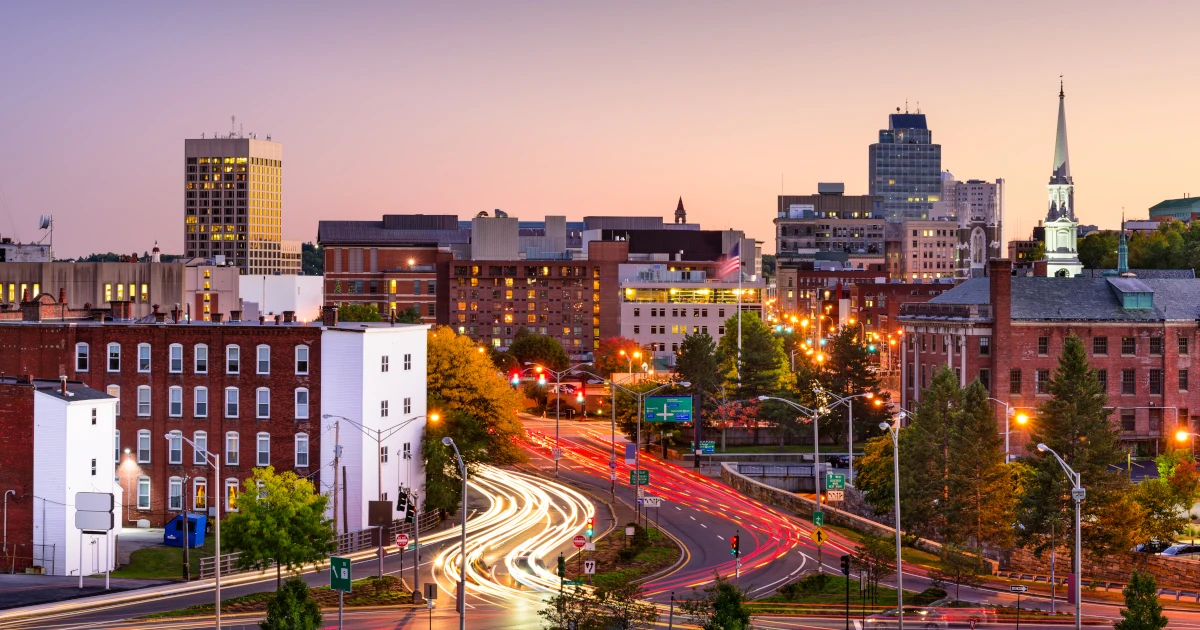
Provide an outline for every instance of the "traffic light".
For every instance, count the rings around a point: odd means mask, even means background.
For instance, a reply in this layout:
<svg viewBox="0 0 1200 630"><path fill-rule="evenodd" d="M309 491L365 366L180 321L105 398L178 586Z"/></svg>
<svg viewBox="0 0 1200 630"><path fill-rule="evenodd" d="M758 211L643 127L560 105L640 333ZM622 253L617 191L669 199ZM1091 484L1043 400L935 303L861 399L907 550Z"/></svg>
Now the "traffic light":
<svg viewBox="0 0 1200 630"><path fill-rule="evenodd" d="M537 384L540 386L545 386L547 382L544 374L539 373L537 380Z"/></svg>
<svg viewBox="0 0 1200 630"><path fill-rule="evenodd" d="M417 515L416 512L415 498L407 498L406 501L407 507L405 515L405 522L411 524L415 524Z"/></svg>
<svg viewBox="0 0 1200 630"><path fill-rule="evenodd" d="M513 371L510 378L511 383L515 386L520 384L520 375L519 371Z"/></svg>
<svg viewBox="0 0 1200 630"><path fill-rule="evenodd" d="M843 555L841 558L841 569L844 576L849 576L851 571L851 556L847 555Z"/></svg>
<svg viewBox="0 0 1200 630"><path fill-rule="evenodd" d="M736 558L740 556L740 551L739 547L740 539L740 535L736 535L731 538L731 555Z"/></svg>
<svg viewBox="0 0 1200 630"><path fill-rule="evenodd" d="M558 558L557 573L560 578L565 578L566 570L566 563L565 558L560 552L560 556Z"/></svg>
<svg viewBox="0 0 1200 630"><path fill-rule="evenodd" d="M406 518L408 502L408 498L402 486L398 488L396 504L396 511L400 512L402 516Z"/></svg>
<svg viewBox="0 0 1200 630"><path fill-rule="evenodd" d="M876 352L876 345L872 343L868 345L868 350L871 354L872 353Z"/></svg>
<svg viewBox="0 0 1200 630"><path fill-rule="evenodd" d="M594 517L588 517L585 534L590 539L594 534Z"/></svg>

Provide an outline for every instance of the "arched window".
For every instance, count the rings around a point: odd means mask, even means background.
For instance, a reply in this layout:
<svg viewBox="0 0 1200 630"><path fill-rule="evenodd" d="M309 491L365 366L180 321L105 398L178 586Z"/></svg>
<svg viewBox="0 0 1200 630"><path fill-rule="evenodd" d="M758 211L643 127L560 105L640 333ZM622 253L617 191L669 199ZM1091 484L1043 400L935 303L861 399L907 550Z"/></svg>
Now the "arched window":
<svg viewBox="0 0 1200 630"><path fill-rule="evenodd" d="M297 433L295 437L295 467L300 468L305 468L309 466L309 442L307 433Z"/></svg>
<svg viewBox="0 0 1200 630"><path fill-rule="evenodd" d="M256 466L269 466L271 462L270 449L270 434L265 432L259 432L256 437Z"/></svg>
<svg viewBox="0 0 1200 630"><path fill-rule="evenodd" d="M309 390L306 388L297 388L295 391L295 419L302 420L309 418Z"/></svg>
<svg viewBox="0 0 1200 630"><path fill-rule="evenodd" d="M208 508L208 495L207 482L205 478L195 478L193 481L193 510L206 512Z"/></svg>
<svg viewBox="0 0 1200 630"><path fill-rule="evenodd" d="M169 405L168 409L170 417L182 417L183 403L183 389L179 386L171 386L168 390L169 395L168 400Z"/></svg>
<svg viewBox="0 0 1200 630"><path fill-rule="evenodd" d="M140 373L149 373L151 370L151 345L147 343L140 343L137 347L137 371Z"/></svg>
<svg viewBox="0 0 1200 630"><path fill-rule="evenodd" d="M196 387L194 390L194 417L203 418L208 416L208 391L206 387Z"/></svg>
<svg viewBox="0 0 1200 630"><path fill-rule="evenodd" d="M182 373L183 369L183 345L175 343L169 345L169 373Z"/></svg>
<svg viewBox="0 0 1200 630"><path fill-rule="evenodd" d="M167 434L169 447L168 458L168 463L174 465L182 464L183 456L183 447L182 432L177 431L171 431Z"/></svg>
<svg viewBox="0 0 1200 630"><path fill-rule="evenodd" d="M305 375L309 374L309 347L306 345L298 345L295 349L295 373L298 375Z"/></svg>
<svg viewBox="0 0 1200 630"><path fill-rule="evenodd" d="M208 450L207 435L207 431L195 431L192 438L194 452L193 461L193 465L206 465L207 461L206 454Z"/></svg>
<svg viewBox="0 0 1200 630"><path fill-rule="evenodd" d="M255 403L256 418L261 419L266 419L270 418L270 390L267 388L256 388L256 405Z"/></svg>
<svg viewBox="0 0 1200 630"><path fill-rule="evenodd" d="M263 375L268 375L270 372L270 346L263 344L256 347L256 374Z"/></svg>
<svg viewBox="0 0 1200 630"><path fill-rule="evenodd" d="M196 344L194 347L194 372L198 374L206 374L208 371L208 348L206 344Z"/></svg>

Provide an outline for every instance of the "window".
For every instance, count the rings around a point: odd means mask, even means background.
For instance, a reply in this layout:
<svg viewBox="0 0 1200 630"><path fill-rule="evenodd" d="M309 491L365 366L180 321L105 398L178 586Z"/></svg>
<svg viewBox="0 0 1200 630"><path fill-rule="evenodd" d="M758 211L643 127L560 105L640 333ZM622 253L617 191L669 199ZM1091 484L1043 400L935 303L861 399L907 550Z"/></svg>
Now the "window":
<svg viewBox="0 0 1200 630"><path fill-rule="evenodd" d="M149 476L139 476L137 482L137 509L142 510L150 510L150 495L151 489Z"/></svg>
<svg viewBox="0 0 1200 630"><path fill-rule="evenodd" d="M1095 373L1098 382L1101 390L1107 393L1108 389L1108 373L1107 369L1098 369Z"/></svg>
<svg viewBox="0 0 1200 630"><path fill-rule="evenodd" d="M260 375L265 375L270 373L270 347L266 345L259 345L256 350L257 362L256 369L256 373Z"/></svg>
<svg viewBox="0 0 1200 630"><path fill-rule="evenodd" d="M182 510L183 506L182 483L182 479L179 477L169 477L168 509L174 511Z"/></svg>
<svg viewBox="0 0 1200 630"><path fill-rule="evenodd" d="M208 371L208 347L204 344L197 344L194 348L194 372L198 374L206 374Z"/></svg>
<svg viewBox="0 0 1200 630"><path fill-rule="evenodd" d="M116 385L108 385L105 392L110 396L116 399L115 415L120 416L120 386Z"/></svg>
<svg viewBox="0 0 1200 630"><path fill-rule="evenodd" d="M234 345L226 346L226 374L236 374L240 373L240 347Z"/></svg>
<svg viewBox="0 0 1200 630"><path fill-rule="evenodd" d="M1049 338L1045 336L1038 337L1037 345L1037 349L1038 355L1044 356L1048 354Z"/></svg>
<svg viewBox="0 0 1200 630"><path fill-rule="evenodd" d="M1188 369L1180 369L1178 373L1178 389L1181 391L1187 391L1189 388L1189 373Z"/></svg>
<svg viewBox="0 0 1200 630"><path fill-rule="evenodd" d="M168 456L168 463L174 465L182 464L182 434L178 431L172 431L167 434L169 447Z"/></svg>
<svg viewBox="0 0 1200 630"><path fill-rule="evenodd" d="M194 417L203 418L208 416L208 391L206 387L196 387L194 390Z"/></svg>
<svg viewBox="0 0 1200 630"><path fill-rule="evenodd" d="M237 506L237 498L239 491L238 479L230 478L225 480L225 511L230 512L234 512L238 511Z"/></svg>
<svg viewBox="0 0 1200 630"><path fill-rule="evenodd" d="M261 419L265 419L270 417L270 391L266 388L258 388L256 391L256 418Z"/></svg>
<svg viewBox="0 0 1200 630"><path fill-rule="evenodd" d="M88 371L89 365L89 347L87 343L77 343L75 347L75 370L79 372L84 372Z"/></svg>
<svg viewBox="0 0 1200 630"><path fill-rule="evenodd" d="M1163 395L1163 369L1149 369L1149 390L1150 395Z"/></svg>
<svg viewBox="0 0 1200 630"><path fill-rule="evenodd" d="M412 354L403 354L403 368L406 372L412 369Z"/></svg>
<svg viewBox="0 0 1200 630"><path fill-rule="evenodd" d="M295 437L295 467L304 468L309 466L309 445L307 433L298 433Z"/></svg>
<svg viewBox="0 0 1200 630"><path fill-rule="evenodd" d="M1132 395L1136 393L1136 374L1134 369L1123 369L1121 372L1121 395Z"/></svg>
<svg viewBox="0 0 1200 630"><path fill-rule="evenodd" d="M980 369L978 378L981 384L989 391L991 391L991 386L990 369Z"/></svg>
<svg viewBox="0 0 1200 630"><path fill-rule="evenodd" d="M1152 435L1161 434L1163 430L1163 408L1152 408L1148 410L1149 422L1149 430Z"/></svg>
<svg viewBox="0 0 1200 630"><path fill-rule="evenodd" d="M405 397L403 400L403 414L407 415L411 413L412 401L412 397Z"/></svg>
<svg viewBox="0 0 1200 630"><path fill-rule="evenodd" d="M1121 355L1132 355L1136 354L1136 337L1122 337L1121 346Z"/></svg>
<svg viewBox="0 0 1200 630"><path fill-rule="evenodd" d="M381 408L381 417L385 418L389 416L389 403L386 399L380 402Z"/></svg>
<svg viewBox="0 0 1200 630"><path fill-rule="evenodd" d="M181 344L171 344L169 347L169 373L182 373L183 369L183 348Z"/></svg>
<svg viewBox="0 0 1200 630"><path fill-rule="evenodd" d="M1181 334L1178 339L1178 355L1189 355L1189 338Z"/></svg>
<svg viewBox="0 0 1200 630"><path fill-rule="evenodd" d="M270 434L265 433L258 433L256 437L256 465L261 467L270 465L271 460L270 455Z"/></svg>
<svg viewBox="0 0 1200 630"><path fill-rule="evenodd" d="M411 443L407 442L403 444L402 453L402 457L404 460L408 460L412 459L411 447Z"/></svg>
<svg viewBox="0 0 1200 630"><path fill-rule="evenodd" d="M95 458L91 459L91 476L96 476L97 474L97 461Z"/></svg>
<svg viewBox="0 0 1200 630"><path fill-rule="evenodd" d="M1158 336L1150 338L1149 343L1150 343L1149 350L1150 355L1161 356L1164 348L1163 337Z"/></svg>
<svg viewBox="0 0 1200 630"><path fill-rule="evenodd" d="M207 484L206 479L200 478L193 479L193 509L197 511L207 511Z"/></svg>
<svg viewBox="0 0 1200 630"><path fill-rule="evenodd" d="M387 446L382 446L379 450L380 463L388 463L389 451Z"/></svg>
<svg viewBox="0 0 1200 630"><path fill-rule="evenodd" d="M137 436L137 463L150 463L151 459L151 432L148 430L139 430Z"/></svg>
<svg viewBox="0 0 1200 630"><path fill-rule="evenodd" d="M121 448L120 443L120 431L114 431L114 463L120 463Z"/></svg>
<svg viewBox="0 0 1200 630"><path fill-rule="evenodd" d="M208 463L205 456L207 452L207 433L204 431L194 431L192 442L194 451L193 456L193 465L205 465Z"/></svg>
<svg viewBox="0 0 1200 630"><path fill-rule="evenodd" d="M295 419L301 420L309 418L309 391L305 388L299 388L295 390Z"/></svg>
<svg viewBox="0 0 1200 630"><path fill-rule="evenodd" d="M239 464L239 458L240 442L238 432L227 432L225 440L225 464L233 466Z"/></svg>
<svg viewBox="0 0 1200 630"><path fill-rule="evenodd" d="M990 356L990 337L986 336L979 337L979 356Z"/></svg>
<svg viewBox="0 0 1200 630"><path fill-rule="evenodd" d="M385 355L381 357L381 372L389 372L389 357Z"/></svg>
<svg viewBox="0 0 1200 630"><path fill-rule="evenodd" d="M1021 369L1010 369L1010 394L1021 394Z"/></svg>
<svg viewBox="0 0 1200 630"><path fill-rule="evenodd" d="M150 358L151 350L150 344L142 343L137 346L138 355L137 356L137 371L140 373L150 373L151 362Z"/></svg>
<svg viewBox="0 0 1200 630"><path fill-rule="evenodd" d="M1038 369L1035 373L1035 393L1040 394L1048 394L1049 377L1050 371L1047 369Z"/></svg>
<svg viewBox="0 0 1200 630"><path fill-rule="evenodd" d="M307 375L309 372L309 346L301 345L296 347L295 362L295 373L298 375Z"/></svg>
<svg viewBox="0 0 1200 630"><path fill-rule="evenodd" d="M137 415L141 417L148 417L151 413L151 390L149 386L139 386L137 390Z"/></svg>
<svg viewBox="0 0 1200 630"><path fill-rule="evenodd" d="M225 389L225 418L237 418L239 415L239 393L237 388L231 387Z"/></svg>
<svg viewBox="0 0 1200 630"><path fill-rule="evenodd" d="M1093 355L1099 355L1103 356L1108 354L1108 341L1107 337L1093 337L1092 342L1093 346L1092 351Z"/></svg>
<svg viewBox="0 0 1200 630"><path fill-rule="evenodd" d="M120 346L118 343L109 343L107 347L107 372L119 372L121 355Z"/></svg>
<svg viewBox="0 0 1200 630"><path fill-rule="evenodd" d="M173 386L168 389L169 395L169 417L182 417L183 403L183 392L182 387L177 386Z"/></svg>

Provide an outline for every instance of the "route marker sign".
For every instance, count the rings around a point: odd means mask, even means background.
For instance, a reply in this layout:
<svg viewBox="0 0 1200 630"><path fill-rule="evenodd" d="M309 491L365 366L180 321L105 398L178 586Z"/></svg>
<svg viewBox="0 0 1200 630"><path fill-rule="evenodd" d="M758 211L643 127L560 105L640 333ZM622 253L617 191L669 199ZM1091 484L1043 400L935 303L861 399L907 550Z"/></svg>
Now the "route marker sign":
<svg viewBox="0 0 1200 630"><path fill-rule="evenodd" d="M591 575L595 574L596 570L596 560L586 560L583 562L584 570L584 574Z"/></svg>
<svg viewBox="0 0 1200 630"><path fill-rule="evenodd" d="M351 559L344 557L330 557L330 589L343 592L351 592Z"/></svg>
<svg viewBox="0 0 1200 630"><path fill-rule="evenodd" d="M562 449L558 447L554 447L551 451L553 460L557 461L562 459L563 453Z"/></svg>
<svg viewBox="0 0 1200 630"><path fill-rule="evenodd" d="M691 396L650 396L645 399L645 421L650 422L692 422L693 400Z"/></svg>
<svg viewBox="0 0 1200 630"><path fill-rule="evenodd" d="M1024 593L1028 591L1028 587L1023 585L1011 585L1010 588L1010 592L1017 593Z"/></svg>
<svg viewBox="0 0 1200 630"><path fill-rule="evenodd" d="M810 536L818 546L823 545L824 542L828 540L828 536L821 527L816 527Z"/></svg>
<svg viewBox="0 0 1200 630"><path fill-rule="evenodd" d="M615 460L610 460L608 464L610 470L616 470L617 466L617 464Z"/></svg>
<svg viewBox="0 0 1200 630"><path fill-rule="evenodd" d="M813 516L813 524L818 527L822 527L824 524L824 512L820 511L814 511Z"/></svg>
<svg viewBox="0 0 1200 630"><path fill-rule="evenodd" d="M402 550L406 548L409 542L409 538L408 534L401 533L396 535L395 540L396 545Z"/></svg>
<svg viewBox="0 0 1200 630"><path fill-rule="evenodd" d="M634 466L636 463L636 446L630 442L625 445L625 463L629 466Z"/></svg>
<svg viewBox="0 0 1200 630"><path fill-rule="evenodd" d="M833 502L839 502L844 501L844 490L829 490L827 493L827 500Z"/></svg>
<svg viewBox="0 0 1200 630"><path fill-rule="evenodd" d="M662 497L652 496L647 496L643 498L643 503L645 507L657 508L661 507Z"/></svg>
<svg viewBox="0 0 1200 630"><path fill-rule="evenodd" d="M573 545L577 548L582 548L586 545L587 541L585 536L581 535L576 535L573 540Z"/></svg>
<svg viewBox="0 0 1200 630"><path fill-rule="evenodd" d="M827 490L845 490L845 481L846 475L841 473L827 473L827 480L826 484Z"/></svg>
<svg viewBox="0 0 1200 630"><path fill-rule="evenodd" d="M630 470L630 485L635 485L642 486L649 485L649 470L643 469L639 470Z"/></svg>

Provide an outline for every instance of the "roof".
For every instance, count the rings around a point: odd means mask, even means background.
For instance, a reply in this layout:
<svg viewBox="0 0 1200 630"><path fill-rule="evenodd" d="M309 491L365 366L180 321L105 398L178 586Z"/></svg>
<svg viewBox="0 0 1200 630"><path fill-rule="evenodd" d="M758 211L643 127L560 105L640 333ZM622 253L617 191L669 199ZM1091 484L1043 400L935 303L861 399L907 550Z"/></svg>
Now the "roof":
<svg viewBox="0 0 1200 630"><path fill-rule="evenodd" d="M105 392L88 387L79 381L67 381L67 395L63 396L61 382L49 379L38 379L34 378L33 385L38 392L69 402L92 400L114 399ZM6 383L17 383L16 379L9 377L0 380Z"/></svg>
<svg viewBox="0 0 1200 630"><path fill-rule="evenodd" d="M1143 279L1195 279L1195 273L1193 269L1131 269L1128 273L1133 273L1136 278ZM1084 276L1094 278L1107 277L1105 274L1111 275L1116 273L1116 269L1085 269L1081 271Z"/></svg>
<svg viewBox="0 0 1200 630"><path fill-rule="evenodd" d="M458 228L450 230L410 229L386 229L381 221L319 221L317 241L322 245L357 244L377 244L443 246L454 244L470 243L470 228Z"/></svg>
<svg viewBox="0 0 1200 630"><path fill-rule="evenodd" d="M1058 278L1013 276L1011 287L1012 320L1115 321L1189 321L1200 319L1200 280L1169 278ZM931 304L990 304L989 278L978 278L970 280L930 300ZM1154 292L1153 309L1124 309L1111 286L1129 292Z"/></svg>
<svg viewBox="0 0 1200 630"><path fill-rule="evenodd" d="M889 128L894 130L897 129L919 129L923 130L927 129L926 115L922 114L889 114Z"/></svg>
<svg viewBox="0 0 1200 630"><path fill-rule="evenodd" d="M1200 207L1200 197L1187 197L1185 198L1165 200L1148 208L1152 212L1155 210L1178 209L1184 209Z"/></svg>

